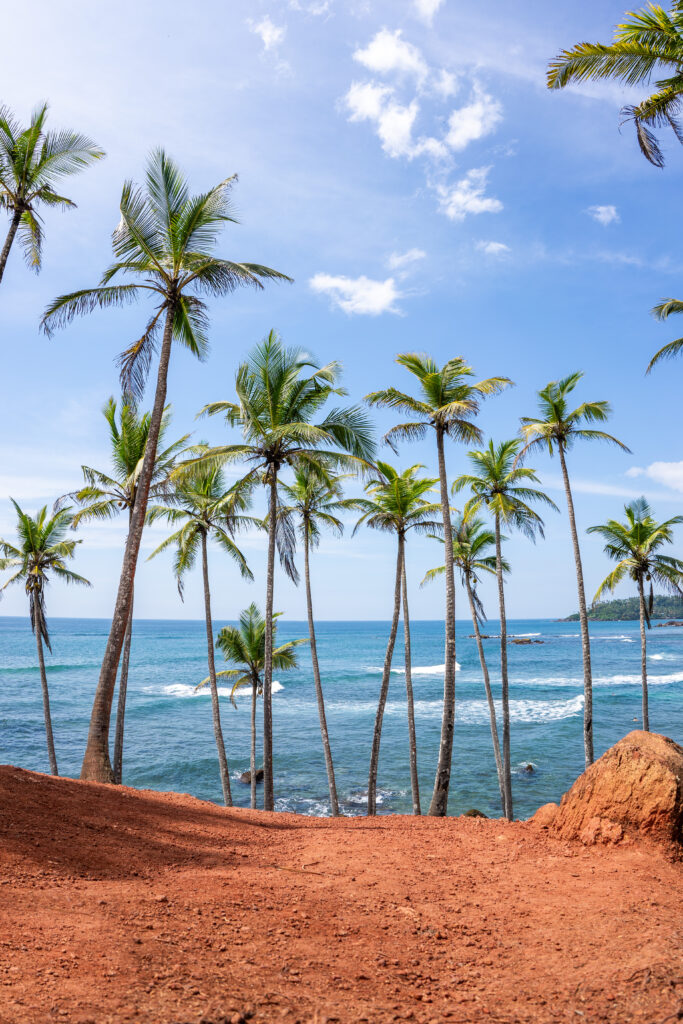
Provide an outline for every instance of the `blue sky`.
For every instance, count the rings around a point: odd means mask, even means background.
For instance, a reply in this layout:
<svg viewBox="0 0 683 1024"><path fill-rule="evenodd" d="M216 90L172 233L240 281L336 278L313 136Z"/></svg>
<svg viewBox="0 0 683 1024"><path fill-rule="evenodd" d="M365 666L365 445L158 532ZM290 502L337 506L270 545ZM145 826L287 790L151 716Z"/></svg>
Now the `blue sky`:
<svg viewBox="0 0 683 1024"><path fill-rule="evenodd" d="M677 335L677 325L657 325L647 311L663 296L678 295L683 262L678 215L683 154L671 135L664 135L668 167L657 171L640 156L631 129L619 130L619 107L631 97L610 83L552 94L545 89L544 66L561 48L583 39L606 41L624 9L623 0L551 5L534 0L512 6L502 0L356 0L204 1L189 18L187 4L125 1L106 8L79 0L33 5L30 75L22 49L6 51L0 71L0 98L24 118L38 99L49 98L52 124L85 130L107 150L107 159L67 185L79 209L47 216L44 270L35 278L14 252L0 292L4 382L0 421L0 535L14 536L8 493L31 509L79 485L81 463L107 468L108 455L101 406L118 389L114 355L140 334L146 308L98 313L47 340L36 330L40 314L52 296L94 283L108 261L122 180L141 176L149 149L161 144L180 162L198 191L238 171L235 201L241 224L226 231L220 248L229 258L264 262L295 277L295 284L241 293L213 305L212 354L204 365L178 349L168 381L176 431L219 441L226 436L218 423L194 424L195 413L207 401L232 397L235 368L254 343L275 326L287 343L343 363L351 401L388 384L408 386L407 374L393 363L397 351L427 351L440 361L462 354L481 376L507 374L517 386L484 406L479 424L497 439L515 434L520 416L534 413L536 389L577 368L586 374L578 399L607 398L615 409L610 429L632 447L632 457L599 446L575 449L570 458L581 529L620 513L625 500L644 492L663 519L680 511L683 477L677 416L683 365L669 364L644 377L650 354ZM390 538L365 532L340 542L325 538L314 564L315 601L321 618L387 618L390 613L394 551ZM536 469L563 513L546 515L546 542L510 541L509 612L518 617L565 615L576 608L575 581L558 466L540 457ZM53 587L47 601L51 614L108 616L113 606L125 525L86 527L76 567L95 584L90 592ZM167 558L140 566L136 596L139 616L201 617L200 579L188 581L184 606L177 597ZM263 537L243 541L258 581L247 586L216 551L211 565L216 617L231 618L250 600L263 600ZM417 589L417 581L439 558L434 542L411 540L409 554L414 618L441 617L441 588ZM589 597L608 570L597 539L583 539ZM275 604L290 618L305 617L304 594L279 578ZM435 467L433 448L428 444L403 447L398 462ZM25 595L18 588L3 598L2 614L25 614ZM467 468L463 448L449 450L450 478ZM143 558L164 533L149 530ZM493 589L482 590L490 615L496 613ZM379 433L391 426L391 415L377 415Z"/></svg>

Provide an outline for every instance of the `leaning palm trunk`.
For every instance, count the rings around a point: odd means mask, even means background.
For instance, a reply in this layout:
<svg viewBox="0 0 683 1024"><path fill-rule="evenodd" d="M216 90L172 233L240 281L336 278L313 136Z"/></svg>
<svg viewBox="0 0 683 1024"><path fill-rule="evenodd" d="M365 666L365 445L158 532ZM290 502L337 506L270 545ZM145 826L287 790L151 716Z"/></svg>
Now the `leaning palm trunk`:
<svg viewBox="0 0 683 1024"><path fill-rule="evenodd" d="M116 783L122 784L122 770L125 714L132 634L134 597L131 595L131 601L129 617L124 643L121 664L115 733L113 769Z"/></svg>
<svg viewBox="0 0 683 1024"><path fill-rule="evenodd" d="M640 576L638 581L639 595L639 607L640 627L641 649L641 669L642 691L642 709L643 731L649 731L648 685L647 682L647 653L645 601L643 580Z"/></svg>
<svg viewBox="0 0 683 1024"><path fill-rule="evenodd" d="M452 540L452 530L445 461L443 430L437 429L436 433L445 551L445 574L446 590L444 697L441 735L437 769L429 814L435 816L445 816L447 812L453 745L455 713L455 681L456 659L455 616L455 585Z"/></svg>
<svg viewBox="0 0 683 1024"><path fill-rule="evenodd" d="M258 680L254 679L252 683L251 716L251 732L250 755L250 807L255 810L257 805L256 798L256 712L257 700Z"/></svg>
<svg viewBox="0 0 683 1024"><path fill-rule="evenodd" d="M119 662L130 611L136 566L147 508L149 489L154 468L159 433L165 405L175 309L173 305L168 306L160 355L154 404L150 421L149 432L126 544L114 613L94 699L87 744L81 771L81 779L110 783L115 781L109 757L109 732L111 711Z"/></svg>
<svg viewBox="0 0 683 1024"><path fill-rule="evenodd" d="M576 525L574 506L563 446L559 443L558 448L568 508L568 514L572 539L576 570L583 662L584 684L584 743L586 768L594 762L594 756L592 713L592 676L590 642L581 556Z"/></svg>
<svg viewBox="0 0 683 1024"><path fill-rule="evenodd" d="M271 465L268 526L267 589L266 594L263 701L264 701L264 735L263 750L264 772L264 810L274 811L274 802L272 708L272 671L274 576L276 519L277 513L277 469Z"/></svg>
<svg viewBox="0 0 683 1024"><path fill-rule="evenodd" d="M417 746L414 711L414 700L412 682L412 665L410 627L405 560L405 552L402 567L402 588L403 608L405 672L408 722L411 784L413 811L413 815L421 815L417 758Z"/></svg>
<svg viewBox="0 0 683 1024"><path fill-rule="evenodd" d="M494 754L501 799L502 810L504 815L506 807L505 786L505 778L503 769L497 725L495 706L490 684L488 666L486 661L471 583L469 575L464 574L475 636L483 677L490 718L490 724Z"/></svg>
<svg viewBox="0 0 683 1024"><path fill-rule="evenodd" d="M228 767L221 725L219 700L217 687L212 619L208 570L207 545L206 532L202 531L201 536L203 577L208 660L214 734L217 748L221 780L224 802L226 806L232 806L232 801Z"/></svg>
<svg viewBox="0 0 683 1024"><path fill-rule="evenodd" d="M386 651L382 679L374 729L369 772L368 793L368 816L374 816L376 812L376 798L377 778L383 717L388 693L391 667L399 620L401 601L401 587L404 539L399 533L395 583L394 606L389 639Z"/></svg>
<svg viewBox="0 0 683 1024"><path fill-rule="evenodd" d="M503 758L505 803L504 812L507 820L513 820L513 811L511 777L510 744L510 721L507 654L507 633L501 546L500 516L495 514L496 570L499 599L501 658L501 696L503 720Z"/></svg>
<svg viewBox="0 0 683 1024"><path fill-rule="evenodd" d="M332 816L339 816L339 809L335 778L324 704L324 699L320 675L313 612L310 576L309 555L310 540L308 530L306 530L304 545L305 580L309 636L313 673L319 716L321 734L327 774L331 811Z"/></svg>
<svg viewBox="0 0 683 1024"><path fill-rule="evenodd" d="M0 255L0 282L2 281L8 257L18 229L20 224L22 214L20 210L15 210L13 214L7 236Z"/></svg>
<svg viewBox="0 0 683 1024"><path fill-rule="evenodd" d="M37 621L35 631L41 682L43 707L46 733L47 747L51 775L59 775L55 752L50 707L48 686L43 652L41 632L41 623Z"/></svg>

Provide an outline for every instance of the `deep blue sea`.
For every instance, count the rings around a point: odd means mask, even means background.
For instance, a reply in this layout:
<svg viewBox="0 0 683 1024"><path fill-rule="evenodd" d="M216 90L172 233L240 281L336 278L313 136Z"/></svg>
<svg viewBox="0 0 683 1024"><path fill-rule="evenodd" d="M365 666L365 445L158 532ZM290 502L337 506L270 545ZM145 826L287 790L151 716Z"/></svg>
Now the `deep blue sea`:
<svg viewBox="0 0 683 1024"><path fill-rule="evenodd" d="M193 686L207 675L204 622L137 620L134 626L127 714L123 781L131 786L185 792L206 799L221 801L208 691L195 694ZM514 619L509 625L510 634L544 641L530 646L509 645L514 810L517 817L528 817L540 804L557 800L583 769L581 648L578 623ZM320 661L339 796L346 814L364 813L369 751L389 624L384 622L320 622L317 627ZM328 812L326 780L308 648L301 647L299 669L279 675L274 699L276 809L323 815ZM51 619L52 655L46 654L58 764L61 774L78 777L88 726L90 707L109 626L105 619ZM470 623L460 621L457 642L457 706L450 813L460 813L474 806L490 816L499 814L499 800L481 672ZM0 761L39 771L48 771L35 645L28 619L0 617ZM594 681L594 721L597 756L640 723L641 699L638 623L591 623ZM412 650L422 804L428 808L439 741L443 676L443 625L438 622L413 622ZM683 628L653 628L649 634L650 728L683 743ZM384 724L379 775L379 810L383 813L411 811L401 626ZM235 802L248 807L250 790L236 779L249 765L249 697L245 690L234 709L222 687L222 716ZM495 694L499 694L498 641L485 641ZM279 641L308 635L305 623L280 621ZM495 634L498 625L492 619L485 630Z"/></svg>

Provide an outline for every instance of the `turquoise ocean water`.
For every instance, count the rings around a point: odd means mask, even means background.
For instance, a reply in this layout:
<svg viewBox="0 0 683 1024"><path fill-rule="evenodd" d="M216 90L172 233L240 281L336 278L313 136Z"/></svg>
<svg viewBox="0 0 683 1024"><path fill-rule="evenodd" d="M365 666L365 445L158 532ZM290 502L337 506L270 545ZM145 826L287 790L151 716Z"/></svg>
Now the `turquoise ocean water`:
<svg viewBox="0 0 683 1024"><path fill-rule="evenodd" d="M194 694L194 685L207 675L204 622L139 620L135 623L131 662L123 781L131 786L186 792L205 799L221 800L208 693ZM510 634L544 641L530 646L510 646L510 680L515 816L527 817L542 803L557 800L583 769L581 649L578 624L540 620L510 621ZM384 622L319 622L319 651L338 789L345 813L364 813L371 737L389 624ZM277 809L320 815L328 812L326 782L309 654L305 647L300 650L300 669L280 676L274 697L275 780ZM90 707L109 626L106 620L53 619L50 623L53 652L47 659L59 772L78 777L88 724ZM457 708L450 810L454 814L475 807L490 815L498 814L499 806L488 719L479 662L469 623L458 622ZM0 761L39 771L48 771L35 643L27 619L0 617ZM592 623L595 742L598 755L640 723L640 649L637 623ZM423 811L428 807L439 740L443 675L443 627L440 622L413 622L413 670ZM411 812L402 639L399 631L383 733L379 778L379 812ZM683 743L683 628L653 628L649 634L650 728ZM235 802L247 807L250 790L236 779L249 766L249 696L240 696L235 711L224 688L221 704ZM498 642L486 641L495 695L499 695ZM307 636L305 623L280 621L280 640ZM485 631L494 634L498 626L492 619Z"/></svg>

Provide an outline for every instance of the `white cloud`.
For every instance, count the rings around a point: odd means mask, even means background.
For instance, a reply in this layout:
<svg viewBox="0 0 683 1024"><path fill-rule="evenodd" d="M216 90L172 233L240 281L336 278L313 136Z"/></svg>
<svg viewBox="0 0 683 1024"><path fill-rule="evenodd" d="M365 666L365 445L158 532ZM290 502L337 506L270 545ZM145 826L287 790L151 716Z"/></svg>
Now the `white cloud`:
<svg viewBox="0 0 683 1024"><path fill-rule="evenodd" d="M616 207L613 205L596 205L588 208L588 212L591 217L603 226L607 226L612 223L617 223L621 220Z"/></svg>
<svg viewBox="0 0 683 1024"><path fill-rule="evenodd" d="M289 7L294 10L315 16L320 16L329 13L331 6L331 0L309 0L309 2L301 2L301 0L289 0Z"/></svg>
<svg viewBox="0 0 683 1024"><path fill-rule="evenodd" d="M355 278L318 273L308 283L315 293L328 295L334 304L349 314L379 315L385 313L401 314L396 302L401 296L394 279L390 277L384 281L374 280L364 276Z"/></svg>
<svg viewBox="0 0 683 1024"><path fill-rule="evenodd" d="M476 243L476 248L487 255L494 256L502 256L511 252L510 247L503 243L494 241L483 241L483 240Z"/></svg>
<svg viewBox="0 0 683 1024"><path fill-rule="evenodd" d="M269 51L276 48L284 39L286 32L286 27L281 27L274 24L270 17L267 15L257 23L250 19L248 23L250 30L261 38L265 51Z"/></svg>
<svg viewBox="0 0 683 1024"><path fill-rule="evenodd" d="M677 462L669 462L657 461L646 467L632 467L625 473L630 478L644 476L675 491L683 492L683 461Z"/></svg>
<svg viewBox="0 0 683 1024"><path fill-rule="evenodd" d="M430 90L437 95L445 99L447 99L455 95L459 88L459 79L456 74L445 69L441 69L431 81Z"/></svg>
<svg viewBox="0 0 683 1024"><path fill-rule="evenodd" d="M412 248L403 253L399 253L395 252L390 255L387 261L387 266L392 270L404 270L408 267L426 258L426 252L418 248Z"/></svg>
<svg viewBox="0 0 683 1024"><path fill-rule="evenodd" d="M434 16L439 9L443 4L445 0L413 0L415 10L418 17L422 20L431 25Z"/></svg>
<svg viewBox="0 0 683 1024"><path fill-rule="evenodd" d="M458 109L453 110L449 118L449 128L446 138L447 144L455 151L463 150L470 142L475 141L491 133L495 129L502 119L502 108L500 103L482 89L479 84L475 83L471 100L468 104Z"/></svg>
<svg viewBox="0 0 683 1024"><path fill-rule="evenodd" d="M443 143L433 138L421 138L415 142L413 138L413 129L420 110L417 100L413 99L407 106L396 101L394 89L375 82L358 83L354 81L344 99L351 121L369 121L375 125L375 129L385 153L392 158L404 157L410 160L420 155L427 155L437 158L446 155L447 150Z"/></svg>
<svg viewBox="0 0 683 1024"><path fill-rule="evenodd" d="M382 74L393 72L400 72L414 75L420 84L425 80L429 72L429 68L418 48L402 39L402 33L399 28L393 32L387 29L381 29L373 38L365 49L356 49L352 58L370 70Z"/></svg>
<svg viewBox="0 0 683 1024"><path fill-rule="evenodd" d="M498 212L504 208L502 202L496 198L486 196L485 193L490 167L482 167L469 170L463 179L451 185L437 184L434 189L439 199L439 208L449 219L461 221L469 214L492 213Z"/></svg>

